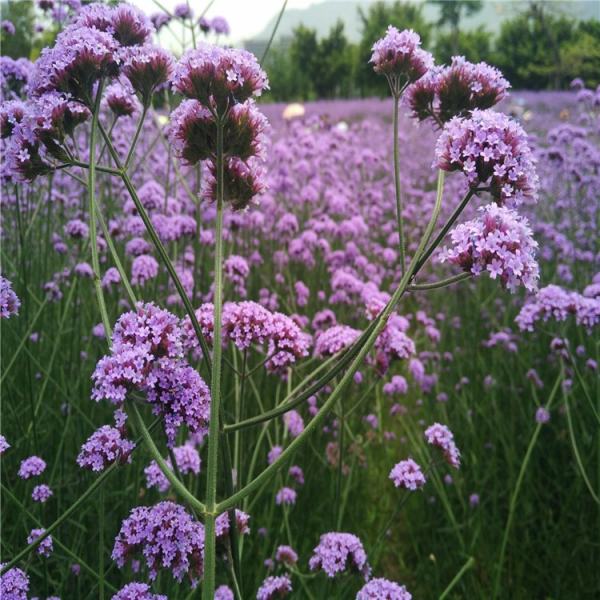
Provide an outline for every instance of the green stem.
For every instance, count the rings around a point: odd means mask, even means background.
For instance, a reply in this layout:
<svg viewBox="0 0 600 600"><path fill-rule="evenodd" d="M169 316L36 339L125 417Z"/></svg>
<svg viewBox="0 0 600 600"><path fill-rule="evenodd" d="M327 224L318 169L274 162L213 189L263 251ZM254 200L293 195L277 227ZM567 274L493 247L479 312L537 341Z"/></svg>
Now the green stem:
<svg viewBox="0 0 600 600"><path fill-rule="evenodd" d="M464 272L459 274L449 277L439 281L425 284L416 284L408 286L408 291L424 291L443 288L454 284L459 282L470 278L473 274Z"/></svg>
<svg viewBox="0 0 600 600"><path fill-rule="evenodd" d="M260 65L263 65L266 58L270 49L276 33L279 27L282 18L287 6L288 0L284 0L281 10L276 21L273 29L271 35L260 60Z"/></svg>
<svg viewBox="0 0 600 600"><path fill-rule="evenodd" d="M89 143L88 197L89 203L89 213L90 225L89 229L94 287L103 325L107 339L111 339L112 331L103 294L101 285L99 255L97 242L96 221L96 207L95 192L96 180L95 175L96 171L95 158L95 136L98 123L99 113L103 87L103 81L100 80L96 97L92 118Z"/></svg>
<svg viewBox="0 0 600 600"><path fill-rule="evenodd" d="M401 271L404 276L406 263L404 227L402 211L403 209L401 194L399 155L398 127L399 113L399 97L395 96L394 99L393 124L393 130L394 140L393 144L394 162L394 177L398 233L399 235L399 243Z"/></svg>
<svg viewBox="0 0 600 600"><path fill-rule="evenodd" d="M312 432L319 428L347 386L353 379L355 373L361 366L364 359L385 326L389 317L406 290L411 277L418 272L417 264L424 250L425 242L436 223L441 207L441 197L438 197L425 233L409 266L401 280L390 301L380 314L376 325L344 374L339 383L318 412L307 425L302 433L292 441L277 459L242 489L217 505L216 510L217 514L234 507L249 494L258 488L279 470L306 441Z"/></svg>
<svg viewBox="0 0 600 600"><path fill-rule="evenodd" d="M211 403L208 442L207 467L206 505L207 511L205 523L205 547L203 593L203 598L210 598L214 597L215 582L216 554L215 520L220 511L216 512L219 435L221 390L222 344L222 307L223 285L222 275L223 251L223 241L222 237L224 201L223 178L223 133L224 127L222 118L217 118L217 146L216 151L217 185L214 270L214 312L213 353L211 385ZM229 527L235 527L235 521Z"/></svg>
<svg viewBox="0 0 600 600"><path fill-rule="evenodd" d="M130 165L132 159L134 155L138 140L144 123L148 108L145 102L134 136L134 137L125 161L123 166L123 170L127 171Z"/></svg>
<svg viewBox="0 0 600 600"><path fill-rule="evenodd" d="M517 501L527 468L535 445L543 425L538 423L535 429L525 454L517 480L509 504L509 512L504 531L499 558L497 564L497 569L493 591L492 600L495 600L498 596L503 565L506 549L511 528L515 513ZM563 377L562 367L545 407L549 409L556 395Z"/></svg>
<svg viewBox="0 0 600 600"><path fill-rule="evenodd" d="M164 475L172 485L176 492L194 511L203 514L206 509L205 505L193 496L170 468L162 456L153 440L151 435L143 420L135 403L133 401L130 405L140 434L149 451Z"/></svg>
<svg viewBox="0 0 600 600"><path fill-rule="evenodd" d="M446 588L439 597L439 600L444 600L453 589L467 571L473 567L475 563L475 559L473 557L469 557L468 559L459 571Z"/></svg>
<svg viewBox="0 0 600 600"><path fill-rule="evenodd" d="M424 253L417 263L415 270L415 275L417 271L419 271L434 251L439 245L465 208L474 194L474 191L470 189L465 195L448 220L434 240L434 241Z"/></svg>

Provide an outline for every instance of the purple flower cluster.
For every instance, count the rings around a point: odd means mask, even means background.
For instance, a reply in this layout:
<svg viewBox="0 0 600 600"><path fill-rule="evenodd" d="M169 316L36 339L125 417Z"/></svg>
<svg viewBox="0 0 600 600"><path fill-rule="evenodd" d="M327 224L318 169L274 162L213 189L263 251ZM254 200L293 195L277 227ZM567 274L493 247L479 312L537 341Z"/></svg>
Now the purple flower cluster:
<svg viewBox="0 0 600 600"><path fill-rule="evenodd" d="M385 75L389 82L393 94L398 97L406 85L420 79L433 65L433 58L431 54L420 47L421 43L419 35L412 30L399 31L396 27L390 25L387 30L386 35L372 46L372 55L370 60L376 73Z"/></svg>
<svg viewBox="0 0 600 600"><path fill-rule="evenodd" d="M111 354L102 358L98 363L92 376L94 383L92 398L96 400L107 399L119 406L123 403L128 392L136 390L145 393L148 401L152 406L154 414L163 416L169 444L173 444L178 428L186 424L192 433L201 432L207 424L210 410L210 392L202 378L183 358L184 331L178 318L152 304L138 303L136 310L123 314L115 326L112 338Z"/></svg>
<svg viewBox="0 0 600 600"><path fill-rule="evenodd" d="M135 447L134 443L123 437L121 431L117 428L105 425L94 432L82 446L76 461L80 468L91 470L95 472L102 471L111 464L118 460L122 465L127 462L131 462L131 453Z"/></svg>
<svg viewBox="0 0 600 600"><path fill-rule="evenodd" d="M26 480L40 475L46 470L46 462L40 457L33 455L23 460L20 465L18 472L18 476L22 479Z"/></svg>
<svg viewBox="0 0 600 600"><path fill-rule="evenodd" d="M408 490L414 491L424 486L426 482L426 479L420 467L413 459L409 458L398 463L393 467L388 477L393 481L395 487L402 487Z"/></svg>
<svg viewBox="0 0 600 600"><path fill-rule="evenodd" d="M257 592L256 596L257 600L273 600L286 597L292 590L291 580L289 575L283 575L281 576L269 576L263 581Z"/></svg>
<svg viewBox="0 0 600 600"><path fill-rule="evenodd" d="M486 187L496 202L501 205L517 206L524 202L533 202L537 200L539 182L533 157L527 139L527 135L519 124L504 114L488 110L473 110L469 118L455 117L446 124L436 143L436 166L446 171L462 171L466 176L471 189Z"/></svg>
<svg viewBox="0 0 600 600"><path fill-rule="evenodd" d="M457 469L460 467L460 452L455 443L453 434L448 428L448 427L439 423L435 423L427 428L425 432L426 442L441 449L445 459L451 466Z"/></svg>
<svg viewBox="0 0 600 600"><path fill-rule="evenodd" d="M131 283L134 285L138 285L143 286L149 281L157 277L159 270L159 264L153 256L144 254L139 256L138 256L133 260L131 270Z"/></svg>
<svg viewBox="0 0 600 600"><path fill-rule="evenodd" d="M363 586L356 595L356 600L411 600L412 596L405 587L384 578L374 578Z"/></svg>
<svg viewBox="0 0 600 600"><path fill-rule="evenodd" d="M26 573L19 568L16 567L9 570L3 575L0 578L0 597L6 600L27 600L29 589L29 579ZM0 563L0 568L3 568L5 563Z"/></svg>
<svg viewBox="0 0 600 600"><path fill-rule="evenodd" d="M215 521L215 526L216 538L219 540L225 539L229 535L230 527L230 522L229 513L225 512L218 516ZM236 528L239 535L245 535L251 532L249 525L250 515L238 509L235 509Z"/></svg>
<svg viewBox="0 0 600 600"><path fill-rule="evenodd" d="M44 503L53 495L53 491L47 484L41 484L34 487L31 497L35 502Z"/></svg>
<svg viewBox="0 0 600 600"><path fill-rule="evenodd" d="M167 596L152 593L150 586L145 583L132 582L126 585L114 595L113 595L111 600L167 600Z"/></svg>
<svg viewBox="0 0 600 600"><path fill-rule="evenodd" d="M357 571L367 580L370 572L366 554L359 538L353 534L345 533L332 532L321 535L319 544L314 549L314 553L308 562L311 570L321 569L332 579L336 574L344 572L348 569Z"/></svg>
<svg viewBox="0 0 600 600"><path fill-rule="evenodd" d="M361 335L360 331L345 325L335 325L323 331L318 332L315 338L314 355L319 357L330 356L336 354L353 344L356 339Z"/></svg>
<svg viewBox="0 0 600 600"><path fill-rule="evenodd" d="M289 565L295 565L298 560L298 555L292 547L287 545L280 545L276 550L275 556L275 560L282 563Z"/></svg>
<svg viewBox="0 0 600 600"><path fill-rule="evenodd" d="M257 160L263 157L264 133L267 127L266 120L256 107L252 98L260 96L263 90L268 89L268 80L255 57L247 51L220 47L201 42L200 46L184 54L175 66L171 80L173 88L187 98L172 114L169 130L169 138L178 155L191 165L207 159L210 176L203 192L205 198L216 200L217 119L222 122L225 160L224 171L224 197L234 209L242 209L248 206L254 197L265 189L264 173Z"/></svg>
<svg viewBox="0 0 600 600"><path fill-rule="evenodd" d="M183 445L173 448L173 454L174 454L178 469L181 474L187 474L191 473L196 475L200 472L201 464L200 456L194 445L187 443ZM155 487L161 492L165 492L170 488L170 483L156 462L152 461L144 470L146 478L146 484L148 488ZM167 458L165 462L172 469L171 459Z"/></svg>
<svg viewBox="0 0 600 600"><path fill-rule="evenodd" d="M507 289L514 293L520 284L530 291L536 290L539 277L539 268L536 258L537 242L533 239L533 235L526 218L521 216L513 210L492 203L480 209L481 217L459 225L451 232L452 248L443 248L440 257L441 262L447 262L460 266L462 270L475 276L487 271L492 279L498 278Z"/></svg>
<svg viewBox="0 0 600 600"><path fill-rule="evenodd" d="M13 290L11 282L7 279L0 275L0 318L6 319L18 314L21 302Z"/></svg>
<svg viewBox="0 0 600 600"><path fill-rule="evenodd" d="M53 550L53 540L51 534L42 539L39 543L36 549L37 554L46 558L47 558L52 554ZM27 544L31 544L35 542L39 538L45 534L45 530L42 528L33 528L27 538Z"/></svg>
<svg viewBox="0 0 600 600"><path fill-rule="evenodd" d="M168 569L176 580L181 582L184 575L188 575L193 585L201 578L203 572L204 550L204 529L202 524L196 521L180 506L172 502L164 501L152 507L138 507L133 509L130 514L123 522L112 552L112 557L121 569L137 550L143 555L152 581L157 577L159 569Z"/></svg>
<svg viewBox="0 0 600 600"><path fill-rule="evenodd" d="M287 487L283 487L276 493L275 500L277 505L281 505L288 506L296 504L297 493L294 489Z"/></svg>
<svg viewBox="0 0 600 600"><path fill-rule="evenodd" d="M515 320L521 331L534 331L534 326L537 321L546 322L551 319L563 323L570 315L574 316L577 324L583 327L589 332L600 323L600 297L588 297L573 291L567 290L556 285L550 285L540 289L537 295L530 298L522 308Z"/></svg>
<svg viewBox="0 0 600 600"><path fill-rule="evenodd" d="M468 61L463 56L454 56L451 65L432 69L423 77L409 87L406 92L405 101L412 111L414 117L421 121L431 118L435 122L441 126L456 116L466 117L470 111L477 109L485 110L491 108L504 98L510 85L499 70L483 62L475 64Z"/></svg>
<svg viewBox="0 0 600 600"><path fill-rule="evenodd" d="M0 434L0 455L4 454L11 446L7 441L4 435Z"/></svg>

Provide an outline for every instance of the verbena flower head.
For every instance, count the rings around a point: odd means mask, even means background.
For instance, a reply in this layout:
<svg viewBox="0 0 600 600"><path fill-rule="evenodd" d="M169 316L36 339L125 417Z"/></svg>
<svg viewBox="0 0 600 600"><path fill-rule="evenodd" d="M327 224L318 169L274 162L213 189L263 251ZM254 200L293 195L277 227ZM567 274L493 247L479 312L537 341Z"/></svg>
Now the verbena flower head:
<svg viewBox="0 0 600 600"><path fill-rule="evenodd" d="M51 535L48 535L40 542L36 549L36 553L41 556L47 558L52 555L53 549L53 540ZM43 535L45 534L45 529L41 528L33 528L27 538L27 544L31 544L37 540Z"/></svg>
<svg viewBox="0 0 600 600"><path fill-rule="evenodd" d="M172 79L173 88L188 98L197 100L207 107L215 107L220 113L237 103L242 103L254 96L260 96L263 90L268 89L268 78L253 54L244 50L225 48L204 43L200 43L198 48L186 52L176 65Z"/></svg>
<svg viewBox="0 0 600 600"><path fill-rule="evenodd" d="M530 298L523 307L515 320L521 331L534 331L535 322L541 321L545 322L552 319L558 322L563 322L570 316L574 316L577 324L584 327L589 334L594 327L600 324L600 298L587 297L573 291L567 290L556 285L549 285L539 290L536 296Z"/></svg>
<svg viewBox="0 0 600 600"><path fill-rule="evenodd" d="M258 161L251 158L245 162L235 157L226 160L224 164L223 193L225 202L230 202L232 210L244 210L252 203L258 203L258 198L267 188L265 171ZM217 178L215 162L209 161L209 173L203 197L212 202L216 202L216 188Z"/></svg>
<svg viewBox="0 0 600 600"><path fill-rule="evenodd" d="M385 36L374 44L372 50L371 62L376 73L385 75L389 82L392 92L396 97L400 94L404 86L421 78L433 65L433 58L431 54L420 47L421 43L419 35L412 30L399 31L396 27L389 25Z"/></svg>
<svg viewBox="0 0 600 600"><path fill-rule="evenodd" d="M0 104L0 136L2 139L10 137L16 125L22 122L27 112L27 106L22 100L9 100Z"/></svg>
<svg viewBox="0 0 600 600"><path fill-rule="evenodd" d="M441 449L447 462L453 467L458 469L460 466L460 453L454 441L454 436L447 426L437 423L435 423L425 430L425 437L428 443Z"/></svg>
<svg viewBox="0 0 600 600"><path fill-rule="evenodd" d="M7 600L27 600L29 589L29 579L26 573L18 567L14 567L0 577L0 597ZM5 563L0 563L0 568L3 568Z"/></svg>
<svg viewBox="0 0 600 600"><path fill-rule="evenodd" d="M177 581L181 582L186 574L194 585L202 577L204 556L204 528L202 524L194 520L184 508L172 502L165 501L150 507L138 507L133 509L130 514L123 522L112 552L112 557L120 568L138 552L144 557L151 582L157 577L159 569L167 569Z"/></svg>
<svg viewBox="0 0 600 600"><path fill-rule="evenodd" d="M215 591L214 600L235 600L234 594L232 590L226 585L220 585Z"/></svg>
<svg viewBox="0 0 600 600"><path fill-rule="evenodd" d="M197 449L190 443L173 448L173 453L175 457L178 469L181 474L187 474L191 473L195 475L199 474L201 466L201 460ZM156 487L161 492L166 492L170 487L170 483L156 462L152 461L149 466L143 470L146 476L147 488ZM172 470L172 465L170 457L165 461Z"/></svg>
<svg viewBox="0 0 600 600"><path fill-rule="evenodd" d="M150 255L140 255L133 260L131 270L131 283L134 285L138 285L143 286L149 281L157 277L159 270L159 265L156 259Z"/></svg>
<svg viewBox="0 0 600 600"><path fill-rule="evenodd" d="M150 45L132 48L126 52L121 70L124 76L128 79L136 93L138 93L143 103L147 106L153 93L167 82L171 75L173 66L172 56L166 51L159 47Z"/></svg>
<svg viewBox="0 0 600 600"><path fill-rule="evenodd" d="M537 423L541 424L545 424L549 422L550 420L550 412L544 407L539 407L536 411L535 415L535 419Z"/></svg>
<svg viewBox="0 0 600 600"><path fill-rule="evenodd" d="M154 31L154 28L151 22L142 11L131 5L125 3L121 3L114 7L111 17L110 29L114 37L121 45L126 47L133 46L141 46L149 42Z"/></svg>
<svg viewBox="0 0 600 600"><path fill-rule="evenodd" d="M149 17L157 32L158 32L164 27L171 21L171 16L164 12L158 12L154 13Z"/></svg>
<svg viewBox="0 0 600 600"><path fill-rule="evenodd" d="M289 575L284 575L280 576L270 576L265 579L258 590L256 596L257 600L273 600L286 597L290 593L292 592L292 585Z"/></svg>
<svg viewBox="0 0 600 600"><path fill-rule="evenodd" d="M275 560L276 560L287 565L295 565L298 560L298 555L292 547L287 545L280 545L277 549L275 555Z"/></svg>
<svg viewBox="0 0 600 600"><path fill-rule="evenodd" d="M52 489L46 484L42 484L34 487L31 497L35 502L44 503L49 500L53 493Z"/></svg>
<svg viewBox="0 0 600 600"><path fill-rule="evenodd" d="M499 70L483 62L475 64L468 61L463 56L454 56L450 66L433 69L407 89L405 99L414 116L421 121L431 118L440 126L457 116L466 117L471 110L478 109L484 110L491 108L505 97L510 85Z"/></svg>
<svg viewBox="0 0 600 600"><path fill-rule="evenodd" d="M135 447L135 444L123 437L120 430L106 425L101 427L91 435L81 448L80 452L76 460L80 468L88 469L97 472L102 471L111 464L118 460L122 465L127 462L131 462L131 453Z"/></svg>
<svg viewBox="0 0 600 600"><path fill-rule="evenodd" d="M356 600L411 600L412 596L405 587L384 578L374 578L362 587L357 594Z"/></svg>
<svg viewBox="0 0 600 600"><path fill-rule="evenodd" d="M184 2L179 4L175 6L174 11L173 10L175 16L181 19L189 19L193 18L193 12L188 2Z"/></svg>
<svg viewBox="0 0 600 600"><path fill-rule="evenodd" d="M228 21L224 17L220 16L216 16L210 21L210 25L212 29L216 34L221 35L229 35L230 31L230 27Z"/></svg>
<svg viewBox="0 0 600 600"><path fill-rule="evenodd" d="M336 325L316 334L315 340L314 355L320 357L333 355L350 346L361 335L360 331L345 325Z"/></svg>
<svg viewBox="0 0 600 600"><path fill-rule="evenodd" d="M132 582L132 583L127 584L113 596L111 600L167 600L167 596L153 593L149 585L145 583Z"/></svg>
<svg viewBox="0 0 600 600"><path fill-rule="evenodd" d="M295 504L297 496L297 492L293 489L288 487L282 487L276 494L276 505L291 505Z"/></svg>
<svg viewBox="0 0 600 600"><path fill-rule="evenodd" d="M45 461L39 457L34 455L29 457L21 462L18 473L18 476L22 479L26 480L41 475L45 470L47 465Z"/></svg>
<svg viewBox="0 0 600 600"><path fill-rule="evenodd" d="M223 313L223 334L224 338L234 343L237 348L241 350L245 350L256 344L262 345L270 338L272 331L272 313L256 302L245 301L237 303L228 303L224 306Z"/></svg>
<svg viewBox="0 0 600 600"><path fill-rule="evenodd" d="M311 570L321 569L331 578L347 570L353 570L359 572L367 580L370 572L366 554L359 538L353 534L345 533L332 532L321 535L319 545L314 548L314 553L308 562Z"/></svg>
<svg viewBox="0 0 600 600"><path fill-rule="evenodd" d="M279 312L275 312L272 316L271 331L267 352L269 358L266 364L267 369L271 372L284 372L287 367L295 363L308 355L312 340L311 336L303 332L293 319Z"/></svg>
<svg viewBox="0 0 600 600"><path fill-rule="evenodd" d="M217 540L224 540L229 535L230 529L230 523L229 512L225 512L218 516L215 521L215 531ZM236 528L239 535L245 535L250 533L249 520L250 522L250 515L238 509L235 509L235 514Z"/></svg>
<svg viewBox="0 0 600 600"><path fill-rule="evenodd" d="M461 171L465 174L472 189L487 187L498 205L508 204L515 207L525 201L534 202L537 198L539 184L534 161L527 139L527 135L519 124L504 114L491 111L474 110L469 118L455 117L446 124L436 143L436 166L446 171Z"/></svg>
<svg viewBox="0 0 600 600"><path fill-rule="evenodd" d="M426 482L426 479L420 467L413 459L409 458L398 463L394 466L389 475L389 477L393 482L396 487L402 487L406 489L414 491L424 486Z"/></svg>
<svg viewBox="0 0 600 600"><path fill-rule="evenodd" d="M19 299L13 290L11 282L7 279L0 275L0 318L6 319L18 315L19 310L21 303Z"/></svg>
<svg viewBox="0 0 600 600"><path fill-rule="evenodd" d="M4 435L0 434L0 455L4 454L11 446L7 441Z"/></svg>
<svg viewBox="0 0 600 600"><path fill-rule="evenodd" d="M105 90L104 100L109 108L116 117L131 116L140 110L141 106L132 90L120 83L113 83Z"/></svg>
<svg viewBox="0 0 600 600"><path fill-rule="evenodd" d="M68 93L87 104L92 103L93 85L101 77L116 73L118 43L110 34L91 27L70 26L60 33L53 48L45 48L36 62L29 85L31 93L38 96L49 91L59 91Z"/></svg>
<svg viewBox="0 0 600 600"><path fill-rule="evenodd" d="M530 291L536 290L539 277L539 268L536 258L537 242L533 239L533 235L526 218L512 210L493 203L480 209L481 215L475 219L459 225L451 232L452 247L443 249L440 258L442 262L446 261L459 266L466 272L476 276L486 272L494 279L498 278L504 287L514 293L520 284Z"/></svg>

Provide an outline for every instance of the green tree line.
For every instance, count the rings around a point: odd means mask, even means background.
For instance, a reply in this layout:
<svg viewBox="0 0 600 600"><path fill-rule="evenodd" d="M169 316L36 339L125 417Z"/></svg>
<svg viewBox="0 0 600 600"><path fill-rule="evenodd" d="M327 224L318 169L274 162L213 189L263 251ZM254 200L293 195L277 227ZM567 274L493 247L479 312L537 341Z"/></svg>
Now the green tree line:
<svg viewBox="0 0 600 600"><path fill-rule="evenodd" d="M266 64L271 84L270 99L283 101L387 95L387 85L384 79L376 75L368 63L373 43L382 36L390 23L400 29L411 28L420 34L424 47L434 54L437 64L448 63L453 55L463 55L473 62L485 61L499 67L515 89L565 89L574 77L581 77L589 87L600 84L600 20L579 21L551 10L545 2L531 1L525 10L502 23L499 33L494 35L484 27L468 30L461 29L462 18L481 10L482 0L427 0L439 5L439 19L433 23L425 19L422 5L402 1L373 3L365 10L359 10L361 25L361 40L353 44L347 39L342 21L334 25L326 36L319 39L316 30L301 25L295 29L291 38L280 41L271 48Z"/></svg>

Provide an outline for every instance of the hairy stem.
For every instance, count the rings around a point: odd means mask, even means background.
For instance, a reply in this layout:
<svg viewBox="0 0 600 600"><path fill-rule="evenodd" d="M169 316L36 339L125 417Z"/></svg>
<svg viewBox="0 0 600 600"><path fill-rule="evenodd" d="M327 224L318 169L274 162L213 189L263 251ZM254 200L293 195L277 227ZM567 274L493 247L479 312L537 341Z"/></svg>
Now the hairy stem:
<svg viewBox="0 0 600 600"><path fill-rule="evenodd" d="M394 96L393 126L393 131L394 139L393 143L394 163L394 177L398 235L399 233L399 245L401 269L402 275L404 275L406 265L405 242L403 217L402 213L403 207L401 193L399 155L398 127L399 113L399 97Z"/></svg>

